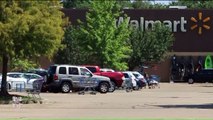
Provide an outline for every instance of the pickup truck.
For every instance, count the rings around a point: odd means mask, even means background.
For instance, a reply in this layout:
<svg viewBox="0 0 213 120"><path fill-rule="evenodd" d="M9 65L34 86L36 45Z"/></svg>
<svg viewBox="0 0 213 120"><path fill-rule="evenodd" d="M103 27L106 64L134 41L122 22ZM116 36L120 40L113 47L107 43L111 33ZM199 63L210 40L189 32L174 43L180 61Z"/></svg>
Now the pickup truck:
<svg viewBox="0 0 213 120"><path fill-rule="evenodd" d="M121 72L101 72L101 70L99 66L87 65L82 65L89 69L92 73L96 75L103 76L110 78L112 84L112 88L114 91L116 87L122 87L122 84L125 78L124 77L123 73Z"/></svg>

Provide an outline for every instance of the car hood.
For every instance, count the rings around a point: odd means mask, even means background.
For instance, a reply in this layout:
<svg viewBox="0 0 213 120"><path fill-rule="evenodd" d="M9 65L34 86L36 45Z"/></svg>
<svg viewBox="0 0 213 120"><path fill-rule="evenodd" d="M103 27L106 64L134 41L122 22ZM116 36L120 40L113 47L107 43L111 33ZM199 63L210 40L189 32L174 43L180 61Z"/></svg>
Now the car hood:
<svg viewBox="0 0 213 120"><path fill-rule="evenodd" d="M94 79L103 80L110 81L110 79L108 77L96 75L93 75L92 78Z"/></svg>

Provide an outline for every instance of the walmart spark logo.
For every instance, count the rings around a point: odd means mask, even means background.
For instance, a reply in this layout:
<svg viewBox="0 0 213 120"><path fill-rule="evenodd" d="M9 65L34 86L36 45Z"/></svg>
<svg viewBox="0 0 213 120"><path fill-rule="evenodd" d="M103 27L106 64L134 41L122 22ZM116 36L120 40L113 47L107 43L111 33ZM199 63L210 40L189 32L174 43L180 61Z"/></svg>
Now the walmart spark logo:
<svg viewBox="0 0 213 120"><path fill-rule="evenodd" d="M198 21L196 18L192 17L191 18L191 22L192 20L195 24L196 25L191 26L191 30L193 30L197 28L198 28L198 34L201 35L202 33L202 29L204 28L208 30L210 29L210 26L205 24L209 21L210 21L210 17L207 17L203 19L202 16L203 18L202 12L199 12L198 15Z"/></svg>

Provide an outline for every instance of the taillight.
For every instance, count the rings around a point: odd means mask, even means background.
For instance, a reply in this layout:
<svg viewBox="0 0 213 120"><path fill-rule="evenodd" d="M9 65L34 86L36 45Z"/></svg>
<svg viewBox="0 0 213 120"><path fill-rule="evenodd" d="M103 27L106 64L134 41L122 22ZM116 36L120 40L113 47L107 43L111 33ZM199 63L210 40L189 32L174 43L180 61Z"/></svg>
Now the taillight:
<svg viewBox="0 0 213 120"><path fill-rule="evenodd" d="M53 78L54 80L58 80L58 77L55 73Z"/></svg>

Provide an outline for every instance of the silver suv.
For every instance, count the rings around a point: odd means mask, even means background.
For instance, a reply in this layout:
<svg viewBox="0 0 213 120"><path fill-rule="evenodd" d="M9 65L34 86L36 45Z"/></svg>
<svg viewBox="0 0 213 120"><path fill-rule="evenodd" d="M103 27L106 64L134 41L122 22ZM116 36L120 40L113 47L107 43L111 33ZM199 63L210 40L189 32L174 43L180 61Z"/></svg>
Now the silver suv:
<svg viewBox="0 0 213 120"><path fill-rule="evenodd" d="M92 74L90 70L89 70L85 67L80 66L68 65L51 65L48 70L48 76L47 85L49 89L56 91L62 91L60 92L67 93L71 91L69 90L77 90L82 89L84 88L86 84L82 84L86 81L92 83L92 86L98 91L102 93L106 93L108 92L111 85L110 79L107 77L99 76Z"/></svg>

